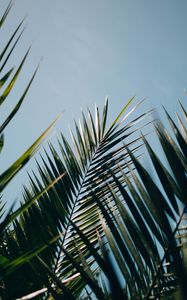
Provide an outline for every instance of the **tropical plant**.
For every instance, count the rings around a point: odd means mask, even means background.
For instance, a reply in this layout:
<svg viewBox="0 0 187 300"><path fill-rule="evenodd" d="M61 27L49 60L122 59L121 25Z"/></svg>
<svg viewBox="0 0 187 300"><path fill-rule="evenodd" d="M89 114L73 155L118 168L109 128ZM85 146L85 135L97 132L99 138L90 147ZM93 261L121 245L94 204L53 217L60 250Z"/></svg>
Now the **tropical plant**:
<svg viewBox="0 0 187 300"><path fill-rule="evenodd" d="M23 199L18 210L10 211L0 226L1 239L0 280L3 292L2 299L30 299L34 297L38 299L138 299L187 299L186 278L186 242L185 219L187 192L186 188L187 144L187 129L178 115L178 127L166 112L173 134L169 134L160 122L155 122L155 130L167 159L167 164L162 163L148 142L145 134L139 135L140 129L144 131L146 126L153 122L146 122L149 111L127 122L128 118L140 104L138 103L128 113L127 110L135 99L131 98L109 127L107 123L108 99L101 115L97 106L95 112L95 121L89 109L87 118L82 112L82 119L78 125L75 121L75 131L70 131L71 143L62 133L58 139L58 150L50 142L48 148L37 163L38 172L30 175L30 186L24 186ZM146 170L141 161L141 152L144 144L153 163L159 182ZM12 177L5 178L5 173L1 176L2 189ZM187 115L184 107L180 104L185 122L187 122Z"/></svg>
<svg viewBox="0 0 187 300"><path fill-rule="evenodd" d="M94 163L98 163L96 158L97 150L108 153L106 157L103 154L98 157L105 161L110 162L111 167L115 165L114 162L120 162L123 156L118 156L124 148L114 149L119 143L124 134L132 125L131 123L123 129L117 130L119 126L118 121L127 106L130 104L131 100L115 120L107 133L108 139L106 144L101 147L105 129L108 106L108 101L104 108L101 125L98 108L96 113L97 125L96 129L90 111L89 116L91 124L91 133L83 114L84 133L86 134L86 140L76 125L76 129L78 138L78 142L73 137L76 147L79 152L79 162L77 162L75 157L64 137L62 136L65 148L61 148L64 161L54 168L60 168L60 173L57 169L50 179L51 171L48 175L48 166L43 176L42 174L43 185L38 182L38 187L31 179L32 185L32 192L25 188L25 202L17 211L12 212L12 206L5 218L5 205L1 202L1 222L0 226L1 242L0 248L1 292L4 298L10 299L31 291L47 284L49 290L51 290L51 294L55 295L56 291L51 286L51 282L45 272L40 272L40 270L47 261L53 272L55 266L59 267L62 262L59 244L53 244L58 238L63 226L67 227L65 234L66 236L71 225L68 219L70 215L74 214L75 207L80 200L86 198L78 195L82 193L82 184L88 179L83 179L84 173L87 174L88 165L91 161L91 157L94 156ZM21 71L30 49L27 52L14 74L13 68L9 70L4 74L3 73L8 61L16 46L24 30L21 29L23 25L23 20L18 26L5 46L0 56L2 65L1 70L2 77L1 82L1 87L6 86L1 97L1 104L7 99L16 82ZM1 193L11 180L30 158L37 149L43 139L53 125L53 123L30 148L12 165L0 176L0 185ZM24 92L14 109L0 127L2 133L8 124L19 109L36 74L36 70ZM1 26L3 25L12 6L12 2L10 2L1 20ZM62 184L60 192L60 195L56 195L56 186ZM52 155L57 161L59 159L51 145ZM51 194L54 198L54 194L61 199L55 202L51 200ZM44 229L46 225L47 230L44 235L39 229L39 227ZM49 198L45 205L40 198ZM66 155L71 156L72 162L66 160ZM60 240L62 246L65 240L70 240L65 238ZM1 137L1 149L3 145L3 134ZM56 183L55 191L50 188ZM54 210L54 219L50 214ZM36 219L38 219L39 226L36 226ZM41 227L41 217L44 223ZM35 256L42 252L39 258ZM66 277L72 272L70 269ZM88 186L88 181L83 187ZM92 182L94 177L89 175L91 178ZM107 142L111 144L108 148ZM72 177L74 171L76 176ZM61 278L59 275L54 278ZM113 152L108 152L113 148ZM41 174L43 172L39 166ZM55 216L58 211L58 217ZM35 216L39 213L38 217Z"/></svg>
<svg viewBox="0 0 187 300"><path fill-rule="evenodd" d="M144 118L146 114L140 116L131 122L124 124L126 116L120 122L120 119L127 108L133 100L132 98L125 106L109 128L106 131L106 125L108 110L108 99L103 110L102 118L100 119L98 107L96 110L96 125L94 125L93 118L89 110L88 113L88 121L83 113L83 123L78 127L75 123L76 139L74 133L70 132L77 154L76 156L65 138L62 133L59 141L59 147L62 157L57 152L51 144L49 144L50 152L46 152L46 158L42 157L43 167L38 162L38 170L41 176L41 179L34 174L30 179L31 184L30 188L25 187L24 196L24 203L21 208L22 212L19 221L15 220L13 224L14 228L9 234L8 240L11 242L5 249L4 256L13 259L19 264L18 258L21 250L26 253L30 251L30 247L37 248L62 234L58 241L43 251L38 257L34 257L27 265L23 265L17 272L19 275L13 275L13 279L23 283L23 286L14 284L15 288L19 290L16 295L21 296L25 292L32 292L34 285L36 289L47 283L54 298L57 292L58 294L59 281L64 289L68 290L63 282L71 282L74 277L73 285L75 284L74 291L76 297L80 294L83 287L85 285L77 272L73 263L69 265L69 261L63 251L67 251L72 258L77 256L77 247L87 258L94 272L97 267L85 244L78 235L73 234L73 239L72 241L71 230L76 223L79 227L87 236L92 245L98 248L98 242L96 230L102 234L103 231L101 226L97 203L93 203L92 192L94 191L99 199L102 199L103 193L107 195L106 182L110 183L115 190L117 187L110 172L112 170L114 174L118 174L121 168L126 168L128 163L123 161L128 155L122 142L125 139L132 151L136 153L141 147L141 137L137 137L132 141L129 140L136 132L134 125ZM5 286L11 286L11 292L15 293L12 282L11 268L14 261L3 270L6 272L6 282L4 281ZM10 215L4 224L4 227L17 216L17 212ZM46 268L45 274L50 273L50 279L43 274ZM11 244L14 237L14 246L11 250ZM132 113L138 105L138 104L128 113ZM46 186L49 187L53 183L52 187L46 191ZM28 207L27 211L23 211L23 207Z"/></svg>
<svg viewBox="0 0 187 300"><path fill-rule="evenodd" d="M133 125L148 114L143 115L131 122L126 124L126 120L118 121L125 109L118 116L108 130L104 131L102 123L105 127L108 108L107 101L103 111L103 117L100 121L98 110L96 108L96 127L89 111L87 121L83 114L83 125L75 125L77 137L72 133L73 142L78 153L76 157L68 142L62 134L59 146L62 157L49 143L50 153L46 151L46 158L42 157L43 167L38 162L38 168L41 178L34 174L30 177L31 187L25 189L23 207L30 207L22 212L18 221L14 221L14 228L9 234L9 244L3 255L14 253L14 258L4 270L6 279L4 283L8 286L15 286L16 279L21 282L17 296L33 292L42 293L41 299L51 298L78 299L140 299L157 299L166 297L177 292L182 295L180 299L186 299L186 270L181 255L185 257L185 233L178 234L186 228L181 227L186 209L186 130L181 120L178 116L181 133L168 114L167 115L178 143L178 145L167 132L160 122L155 125L156 131L169 163L171 170L164 165L155 154L144 136L128 140L132 133L137 133ZM142 139L146 147L154 165L162 186L155 183L151 175L147 172L138 159L138 151L142 145ZM18 258L22 251L28 254L26 264ZM19 267L16 275L11 270L13 264ZM30 248L39 249L40 254L36 253L32 256ZM47 247L47 241L52 241L61 234L58 240ZM51 182L55 184L46 192L45 187L49 187ZM105 133L97 140L92 139L99 136L99 132ZM12 234L14 238L14 247L11 248ZM181 104L185 119L187 114ZM13 212L9 219L16 217ZM63 174L62 178L58 179Z"/></svg>

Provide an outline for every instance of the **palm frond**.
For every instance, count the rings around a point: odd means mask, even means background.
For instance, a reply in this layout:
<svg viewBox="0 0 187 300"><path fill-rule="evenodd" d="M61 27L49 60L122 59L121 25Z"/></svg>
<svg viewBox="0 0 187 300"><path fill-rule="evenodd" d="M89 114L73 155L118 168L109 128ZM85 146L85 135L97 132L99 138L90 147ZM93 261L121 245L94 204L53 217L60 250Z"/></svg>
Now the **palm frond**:
<svg viewBox="0 0 187 300"><path fill-rule="evenodd" d="M82 120L79 124L75 123L75 133L71 132L73 149L70 143L61 132L59 140L58 138L59 150L55 150L52 144L49 144L49 150L41 158L43 162L43 168L38 162L38 170L40 175L40 179L35 174L30 179L30 189L25 189L24 204L27 208L27 203L33 203L32 198L37 200L21 217L21 227L28 240L34 240L34 235L36 231L40 239L46 241L46 233L44 234L44 228L48 228L48 233L56 235L58 231L63 232L63 237L57 242L55 256L50 256L46 249L46 257L43 262L49 262L49 256L52 260L53 270L61 281L67 280L75 274L75 270L78 267L76 262L80 254L77 253L77 248L81 251L82 259L86 261L93 272L96 272L97 267L95 263L96 252L99 248L96 232L96 228L103 236L103 230L100 221L100 217L98 213L98 205L97 201L93 201L93 190L98 200L102 202L103 194L107 197L111 197L111 192L109 187L106 182L113 188L116 193L119 193L119 186L115 181L113 176L119 177L124 183L124 179L120 172L121 167L128 173L129 156L122 141L125 140L131 150L137 157L142 146L141 139L137 134L138 129L133 126L146 117L149 112L141 115L127 124L124 115L125 110L133 100L132 98L124 107L107 131L108 100L107 99L101 115L96 107L96 123L93 122L93 117L88 110L88 119L82 112ZM90 280L87 276L84 279L84 284L80 283L80 278L76 278L76 284L68 283L74 289L73 293L76 297ZM38 194L58 178L62 174L66 174L56 182L46 193L42 193L42 197L34 197ZM88 242L92 250L96 248L94 259L90 254L87 248ZM84 234L86 238L87 244L81 238ZM129 258L131 267L134 262ZM124 117L124 122L120 122L120 118ZM81 269L76 272L83 274ZM72 259L75 259L74 264Z"/></svg>
<svg viewBox="0 0 187 300"><path fill-rule="evenodd" d="M84 134L79 134L77 145L81 144L79 149L84 155L85 169L80 165L84 162L76 158L66 140L62 137L64 144L60 146L65 161L61 160L51 145L52 153L56 155L53 162L49 155L51 169L46 165L42 172L43 184L52 179L54 174L51 170L67 169L67 177L71 178L73 174L71 165L78 179L73 178L68 186L72 189L71 198L67 197L66 210L67 216L61 222L64 233L64 237L59 243L57 260L55 265L56 275L63 281L74 275L79 274L73 282L66 284L73 296L84 300L84 288L87 284L92 291L89 296L92 300L92 293L99 299L103 297L109 299L114 299L113 286L118 285L118 289L121 299L155 299L175 292L178 284L183 298L186 297L186 271L181 256L186 243L179 245L176 236L180 229L186 211L185 190L183 184L186 180L185 155L180 157L180 170L172 165L184 145L180 143L176 144L174 140L159 123L156 127L156 132L170 164L172 170L168 170L158 157L144 136L142 138L160 180L160 184L156 183L140 162L135 156L132 149L122 143L125 153L117 168L115 159L113 164L113 155L107 156L103 150L107 144L106 140L102 141L101 136L95 128L97 138L101 140L95 152L93 162L89 165L90 154L83 150L84 140ZM94 283L96 279L99 288L100 284L96 276L98 268L108 280L110 289L103 290L103 295L97 294L97 289ZM94 174L98 168L104 171L99 176L95 175L93 184L88 175L83 175L85 170ZM120 133L111 133L118 139L120 135L124 136L125 129L119 129ZM179 134L172 122L172 128L177 139ZM101 124L98 112L96 109L97 117L97 123ZM109 135L107 138L112 145L113 140ZM55 187L55 192L60 202L60 197ZM115 272L120 275L115 275L115 281L112 277ZM131 167L132 161L136 170ZM94 163L97 168L92 170ZM88 183L85 190L84 182ZM181 214L181 204L184 208ZM122 279L117 281L116 276ZM99 157L101 152L104 157ZM127 163L127 157L131 159ZM84 130L88 131L85 125ZM101 128L97 125L101 133ZM65 197L61 201L65 202ZM112 257L108 256L108 251Z"/></svg>

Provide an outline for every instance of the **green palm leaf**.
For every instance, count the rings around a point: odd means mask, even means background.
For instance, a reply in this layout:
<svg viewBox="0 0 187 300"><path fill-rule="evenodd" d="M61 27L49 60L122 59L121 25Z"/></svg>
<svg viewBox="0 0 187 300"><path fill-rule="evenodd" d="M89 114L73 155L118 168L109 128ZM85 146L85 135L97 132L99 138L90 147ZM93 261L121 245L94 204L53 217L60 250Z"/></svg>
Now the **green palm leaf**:
<svg viewBox="0 0 187 300"><path fill-rule="evenodd" d="M120 121L120 117L124 116L124 111L133 100L130 100L109 128L109 130L106 129L108 106L108 100L106 100L101 119L98 109L96 107L96 124L94 125L93 118L89 110L88 113L88 120L82 113L82 123L79 124L75 123L75 133L71 133L74 150L62 133L59 140L58 138L59 150L57 152L51 144L49 144L50 152L46 153L46 158L42 157L43 167L38 164L38 170L40 174L40 179L35 174L30 181L31 191L25 194L25 203L31 203L31 199L62 174L66 173L47 193L43 194L29 210L34 212L31 214L27 214L27 221L35 227L36 222L35 217L41 219L43 226L37 231L41 230L40 237L42 240L42 228L46 226L51 234L56 234L55 228L62 231L63 235L62 239L58 242L56 254L52 261L53 269L61 280L67 279L73 275L75 271L75 265L69 257L77 259L80 258L74 246L75 242L94 273L95 266L86 245L80 236L80 233L84 234L93 247L99 248L96 233L96 227L102 233L97 201L93 201L92 191L96 194L97 199L102 199L103 190L106 190L106 195L110 195L110 190L106 185L107 181L117 193L119 188L113 178L113 174L120 174L120 168L124 168L124 160L129 156L122 142L125 139L127 143L134 153L138 152L141 147L140 138L136 138L131 142L136 132L134 125L144 118L148 113L142 115L129 123L124 123ZM79 227L80 232L76 232L73 236L73 241L71 230L72 224ZM26 231L26 221L22 222L22 230ZM73 292L77 296L78 283ZM129 256L130 264L132 267L133 263ZM125 163L127 173L127 164Z"/></svg>

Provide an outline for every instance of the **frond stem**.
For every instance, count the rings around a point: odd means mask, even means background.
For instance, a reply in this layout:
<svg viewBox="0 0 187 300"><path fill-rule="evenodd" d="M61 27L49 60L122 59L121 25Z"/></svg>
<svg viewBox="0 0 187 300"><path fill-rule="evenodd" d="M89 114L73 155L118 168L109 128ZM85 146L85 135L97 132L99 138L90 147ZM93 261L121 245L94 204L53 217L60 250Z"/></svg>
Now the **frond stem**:
<svg viewBox="0 0 187 300"><path fill-rule="evenodd" d="M99 147L100 143L103 142L104 141L100 141L99 145L98 143L96 146L95 151L94 151L87 167L83 178L76 195L74 203L72 207L71 212L68 218L67 224L66 226L64 236L63 234L62 244L63 246L64 241L65 241L68 230L70 225L70 221L74 213L75 208L79 199L79 197L81 190L86 178L87 174L95 156ZM61 246L57 254L57 258L56 263L54 267L54 269L55 271L58 265L61 254Z"/></svg>

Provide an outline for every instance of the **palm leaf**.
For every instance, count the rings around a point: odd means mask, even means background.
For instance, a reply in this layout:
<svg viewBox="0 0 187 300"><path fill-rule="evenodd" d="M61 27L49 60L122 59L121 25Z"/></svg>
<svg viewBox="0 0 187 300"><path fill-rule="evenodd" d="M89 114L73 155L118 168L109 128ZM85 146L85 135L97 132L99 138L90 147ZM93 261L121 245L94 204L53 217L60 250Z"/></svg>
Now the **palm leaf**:
<svg viewBox="0 0 187 300"><path fill-rule="evenodd" d="M124 158L127 158L128 154L122 142L124 138L135 153L141 148L140 139L138 138L131 142L131 140L136 133L134 125L144 118L147 114L144 114L129 123L124 123L120 121L126 109L132 101L131 99L124 107L118 116L109 128L109 130L106 129L108 106L108 101L106 101L101 118L98 110L96 107L96 123L94 126L92 114L88 111L88 120L82 113L82 123L75 123L75 133L72 133L72 142L75 147L75 151L62 133L59 140L58 138L59 150L57 152L51 144L49 144L50 152L46 153L46 158L42 157L43 167L38 164L38 170L40 174L40 179L35 174L30 183L32 192L25 194L25 203L30 203L31 199L63 173L65 174L47 193L42 195L41 199L37 199L36 204L32 205L32 219L27 213L27 218L30 224L36 223L35 218L38 214L42 220L44 229L46 225L50 232L55 232L54 227L63 230L63 237L59 242L56 255L52 262L54 270L58 270L56 273L61 280L67 279L74 274L75 265L70 258L78 258L74 245L75 241L86 261L90 261L90 266L94 273L94 265L86 246L79 233L85 234L90 244L98 249L97 237L95 235L95 228L102 232L97 206L97 201L93 201L92 190L98 199L102 199L103 189L106 189L106 194L110 194L110 190L106 185L106 181L110 183L112 180L112 186L117 192L119 188L108 169L108 165L115 175L120 174L120 167L124 167ZM72 241L71 236L72 220L74 225L79 227L80 233L76 232ZM23 230L26 225L25 220L21 225ZM73 287L77 289L77 284ZM76 289L73 293L77 293ZM133 263L131 260L131 267Z"/></svg>

